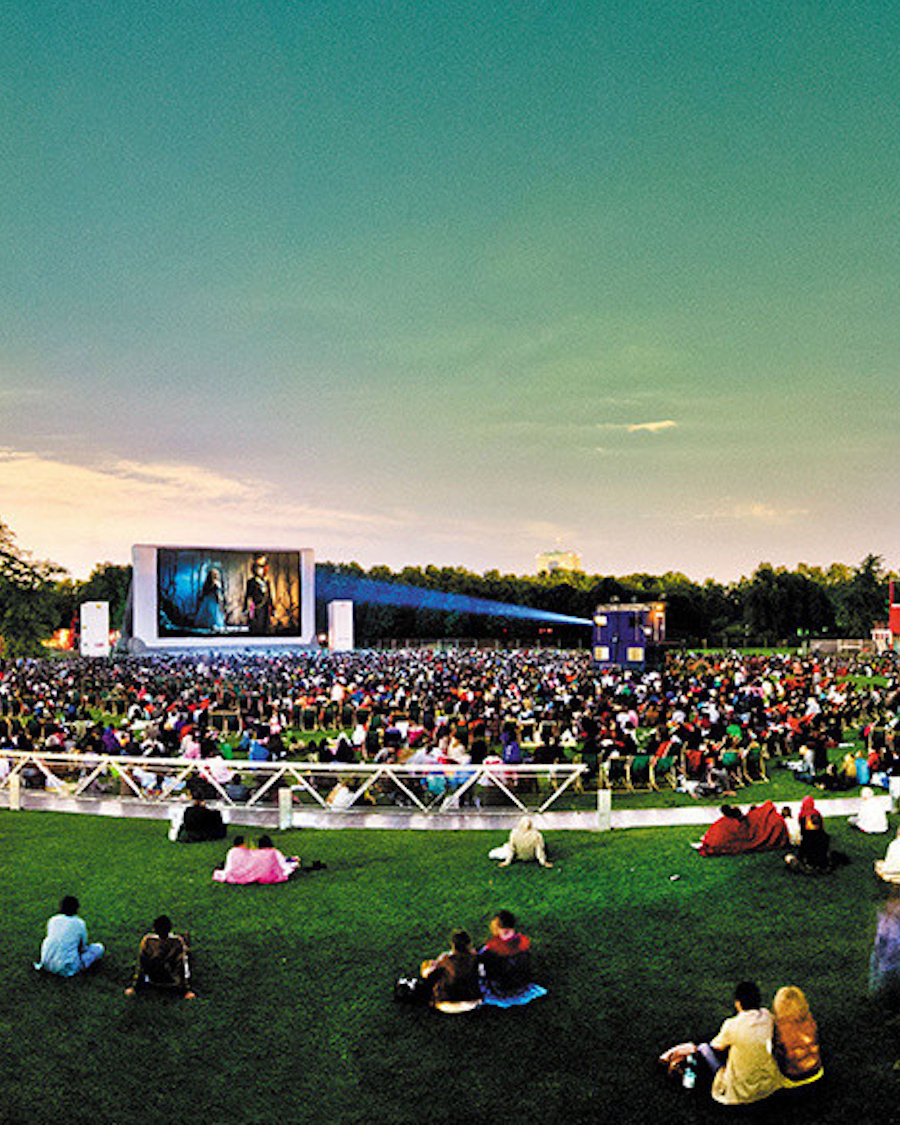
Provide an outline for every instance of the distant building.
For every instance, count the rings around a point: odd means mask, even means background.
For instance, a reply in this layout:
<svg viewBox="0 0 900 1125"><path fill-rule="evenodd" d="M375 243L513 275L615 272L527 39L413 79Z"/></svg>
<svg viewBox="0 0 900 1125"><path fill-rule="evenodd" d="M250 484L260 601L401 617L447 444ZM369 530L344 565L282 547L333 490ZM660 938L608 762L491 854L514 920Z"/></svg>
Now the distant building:
<svg viewBox="0 0 900 1125"><path fill-rule="evenodd" d="M900 604L895 595L895 582L891 580L889 586L889 614L888 627L891 631L892 637L892 647L897 648L900 641Z"/></svg>
<svg viewBox="0 0 900 1125"><path fill-rule="evenodd" d="M582 558L579 552L572 550L567 551L559 550L553 550L540 553L536 556L538 573L551 573L557 571L573 572L582 570Z"/></svg>
<svg viewBox="0 0 900 1125"><path fill-rule="evenodd" d="M876 623L872 631L872 639L878 653L892 650L896 651L900 650L900 606L895 593L895 584L892 579L889 585L888 608L888 621Z"/></svg>

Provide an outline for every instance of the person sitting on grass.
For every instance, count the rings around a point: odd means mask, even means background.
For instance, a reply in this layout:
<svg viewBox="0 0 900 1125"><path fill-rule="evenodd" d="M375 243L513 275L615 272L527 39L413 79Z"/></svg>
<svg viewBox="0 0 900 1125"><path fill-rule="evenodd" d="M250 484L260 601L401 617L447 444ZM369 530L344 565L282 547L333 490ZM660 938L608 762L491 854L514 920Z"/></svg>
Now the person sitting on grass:
<svg viewBox="0 0 900 1125"><path fill-rule="evenodd" d="M189 955L189 944L185 936L172 932L171 919L166 915L160 915L153 921L154 931L144 935L140 943L137 966L131 985L125 989L125 995L131 997L138 991L152 989L179 994L186 1000L195 1000L195 993L192 988Z"/></svg>
<svg viewBox="0 0 900 1125"><path fill-rule="evenodd" d="M547 860L545 842L542 834L534 825L530 816L523 816L511 831L507 843L489 852L489 858L501 860L500 867L507 867L515 860L527 862L535 861L543 867L552 867L551 863Z"/></svg>
<svg viewBox="0 0 900 1125"><path fill-rule="evenodd" d="M866 834L879 834L889 831L889 825L887 815L887 808L890 802L889 797L877 796L871 787L865 786L860 791L860 801L858 812L848 818L848 823L853 827Z"/></svg>
<svg viewBox="0 0 900 1125"><path fill-rule="evenodd" d="M287 857L275 846L268 835L262 835L259 839L257 849L251 849L244 846L243 838L235 839L235 845L227 855L224 868L214 870L212 876L215 881L226 883L243 885L252 883L273 884L286 882L301 865L299 857Z"/></svg>
<svg viewBox="0 0 900 1125"><path fill-rule="evenodd" d="M785 856L785 863L793 872L813 875L833 872L835 865L835 859L830 852L830 837L824 826L822 816L812 803L812 798L804 798L800 816L801 841L796 854L792 853Z"/></svg>
<svg viewBox="0 0 900 1125"><path fill-rule="evenodd" d="M253 858L253 850L246 844L244 835L236 835L232 846L227 852L223 868L217 869L213 872L213 880L237 883L248 881L243 877Z"/></svg>
<svg viewBox="0 0 900 1125"><path fill-rule="evenodd" d="M785 986L776 991L772 1007L775 1025L772 1047L772 1053L782 1075L784 1088L790 1089L810 1084L823 1076L824 1072L822 1064L817 1025L811 1014L807 998L800 988L793 986Z"/></svg>
<svg viewBox="0 0 900 1125"><path fill-rule="evenodd" d="M545 988L531 982L531 942L529 937L517 931L515 918L508 910L501 910L492 919L490 925L490 937L480 951L479 956L484 976L483 985L484 1002L489 1005L504 1007L527 1004L532 1000L547 994Z"/></svg>
<svg viewBox="0 0 900 1125"><path fill-rule="evenodd" d="M182 821L176 836L177 842L192 843L222 839L226 837L227 831L220 812L206 806L204 791L196 786L192 791L192 805L185 809Z"/></svg>
<svg viewBox="0 0 900 1125"><path fill-rule="evenodd" d="M481 1004L481 992L478 969L479 961L468 932L461 929L454 929L451 934L451 948L434 959L423 962L421 968L421 976L425 984L424 992L429 1003L437 1010L449 1013L456 1013L471 1010Z"/></svg>
<svg viewBox="0 0 900 1125"><path fill-rule="evenodd" d="M61 900L59 913L52 916L47 923L47 933L42 943L39 962L34 963L34 968L65 977L70 977L91 967L104 954L104 946L100 943L89 943L86 923L78 916L79 902L75 896L67 895Z"/></svg>
<svg viewBox="0 0 900 1125"><path fill-rule="evenodd" d="M801 831L800 822L798 818L794 816L791 807L786 805L782 807L780 814L785 823L788 835L788 843L791 848L799 848L801 841Z"/></svg>
<svg viewBox="0 0 900 1125"><path fill-rule="evenodd" d="M736 987L734 997L736 1014L723 1022L718 1033L710 1042L697 1045L691 1042L671 1048L660 1056L660 1062L668 1066L671 1074L692 1059L702 1062L701 1072L711 1077L711 1095L714 1100L724 1105L745 1105L764 1099L784 1087L784 1080L770 1050L775 1024L772 1013L762 1006L759 988L754 982L744 981Z"/></svg>
<svg viewBox="0 0 900 1125"><path fill-rule="evenodd" d="M893 885L900 884L900 827L898 827L897 834L888 846L883 860L876 860L874 864L875 874L885 882Z"/></svg>

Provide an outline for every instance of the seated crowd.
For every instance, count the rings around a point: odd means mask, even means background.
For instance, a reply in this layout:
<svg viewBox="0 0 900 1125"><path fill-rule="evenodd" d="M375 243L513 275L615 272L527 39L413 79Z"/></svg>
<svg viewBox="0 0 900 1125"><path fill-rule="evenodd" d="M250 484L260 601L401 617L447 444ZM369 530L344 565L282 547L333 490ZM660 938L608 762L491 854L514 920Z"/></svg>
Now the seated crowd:
<svg viewBox="0 0 900 1125"><path fill-rule="evenodd" d="M798 776L829 789L855 785L863 766L879 785L900 778L900 756L893 750L900 698L895 666L886 656L879 666L854 665L846 658L673 654L663 670L593 672L589 653L476 651L414 652L132 658L103 664L0 663L0 748L140 757L134 776L149 793L171 793L172 773L153 765L160 757L202 761L204 775L236 802L251 798L253 782L236 763L277 761L287 756L324 763L395 762L450 768L488 762L553 764L579 758L593 778L612 783L639 775L636 763L653 762L642 777L664 778L698 795L732 795L752 777L763 776L765 759L794 758ZM828 754L854 729L865 739L867 761L830 762ZM888 685L861 690L849 676L856 669L886 674ZM30 765L21 772L27 786L48 785L47 773ZM111 783L101 775L90 783L99 790ZM119 718L97 717L114 709Z"/></svg>
<svg viewBox="0 0 900 1125"><path fill-rule="evenodd" d="M478 653L417 656L369 654L326 659L314 656L170 661L166 670L137 661L117 664L113 685L91 666L88 691L73 672L46 671L30 681L28 668L0 666L0 747L27 749L40 745L84 753L140 756L150 787L160 783L153 759L167 756L204 761L210 786L245 786L235 760L266 761L302 751L323 763L406 762L428 767L533 761L549 765L579 756L594 777L615 777L615 763L643 756L672 767L686 789L700 795L733 795L746 781L749 756L800 757L798 775L824 789L840 789L861 779L860 759L828 760L851 724L861 725L867 741L866 777L900 777L900 756L893 750L900 706L900 687L891 670L887 688L860 692L835 661L773 657L702 659L680 654L663 672L592 674L588 656ZM671 1071L706 1084L716 1102L738 1106L816 1082L824 1075L816 1024L803 991L793 985L778 990L768 1010L755 983L744 981L734 991L734 1012L708 1042L678 1044L660 1057ZM496 913L480 948L464 928L452 931L449 948L426 962L396 993L446 1013L525 1004L547 992L532 980L532 944L507 910ZM787 868L805 874L829 873L837 863L820 813L810 795L795 815L779 813L770 801L744 811L727 804L697 846L703 857L788 847ZM194 1000L190 941L161 913L140 941L135 972L125 995L153 989ZM66 977L91 969L105 953L102 944L90 943L77 898L66 896L48 923L36 969ZM234 885L285 883L304 866L262 834L254 848L237 835L213 881ZM881 914L871 966L872 988L900 990L900 906L889 904ZM226 828L219 811L206 805L209 789L199 789L173 834L183 843L225 839ZM503 865L526 860L550 867L544 838L527 816L513 830L498 857ZM340 716L349 734L311 740L301 749L285 735L305 726L309 712L317 718ZM871 789L865 790L853 826L866 834L887 831L886 805ZM124 727L96 723L91 701L116 688L127 703ZM210 717L217 706L236 712L241 729L236 743L215 730ZM887 883L900 883L900 837L874 869Z"/></svg>

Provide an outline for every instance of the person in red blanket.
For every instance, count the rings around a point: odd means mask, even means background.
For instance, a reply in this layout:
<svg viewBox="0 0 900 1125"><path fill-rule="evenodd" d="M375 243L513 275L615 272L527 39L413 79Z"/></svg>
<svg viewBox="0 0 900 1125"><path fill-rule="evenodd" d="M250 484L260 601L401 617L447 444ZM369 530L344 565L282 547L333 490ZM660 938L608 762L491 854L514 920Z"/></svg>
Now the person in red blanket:
<svg viewBox="0 0 900 1125"><path fill-rule="evenodd" d="M785 821L770 800L757 807L751 807L746 814L737 808L723 804L721 810L722 816L712 824L699 842L695 846L703 856L717 856L784 848L788 841L788 833Z"/></svg>

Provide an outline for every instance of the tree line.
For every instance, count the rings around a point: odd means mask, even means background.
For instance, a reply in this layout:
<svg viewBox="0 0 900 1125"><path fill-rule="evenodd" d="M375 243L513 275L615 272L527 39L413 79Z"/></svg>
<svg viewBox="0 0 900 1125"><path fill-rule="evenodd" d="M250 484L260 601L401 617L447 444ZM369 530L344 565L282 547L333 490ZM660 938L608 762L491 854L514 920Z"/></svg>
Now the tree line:
<svg viewBox="0 0 900 1125"><path fill-rule="evenodd" d="M330 577L366 579L519 606L590 620L598 603L665 600L668 639L694 646L785 645L812 637L868 637L874 623L887 619L888 583L897 576L886 571L882 556L870 553L856 566L834 563L826 569L801 563L794 571L762 562L751 575L725 585L710 579L698 583L680 572L615 576L560 571L537 575L511 575L492 570L479 574L460 567L405 567L396 571L380 565L366 570L355 563L319 562L316 573L324 589ZM75 625L83 601L108 601L113 626L122 623L131 579L131 567L104 562L97 565L86 580L75 580L53 563L35 560L17 545L12 529L0 521L0 635L5 656L33 655L42 651L41 643L60 629ZM519 645L537 643L576 647L590 644L590 630L584 626L455 609L448 610L358 600L354 608L355 640L360 647L406 641L469 638ZM325 599L317 599L317 631L324 632L327 623Z"/></svg>
<svg viewBox="0 0 900 1125"><path fill-rule="evenodd" d="M381 566L365 570L357 564L319 563L317 568L323 575L333 573L390 582L528 607L541 611L590 619L599 603L665 601L668 640L695 646L785 645L814 637L868 637L875 622L886 620L890 575L881 557L871 553L856 567L834 562L828 569L801 564L793 571L762 562L750 576L726 585L710 579L698 583L680 572L615 576L560 571L537 575L500 574L496 569L479 574L457 567L405 567L395 572ZM537 641L571 647L590 644L590 630L582 626L461 612L359 602L354 607L356 637L359 644L385 643L395 639L467 637L522 643Z"/></svg>

